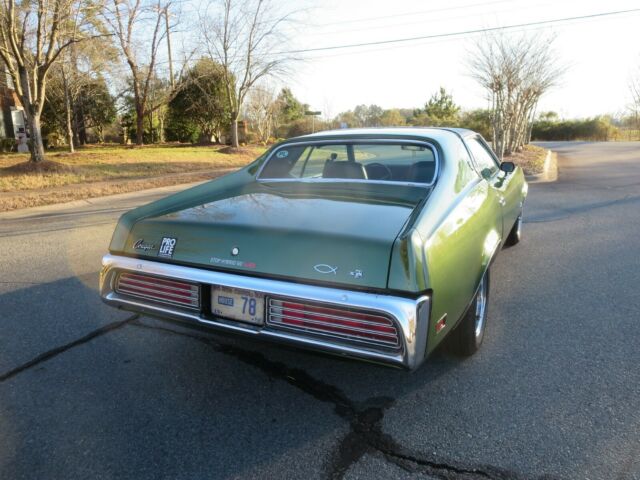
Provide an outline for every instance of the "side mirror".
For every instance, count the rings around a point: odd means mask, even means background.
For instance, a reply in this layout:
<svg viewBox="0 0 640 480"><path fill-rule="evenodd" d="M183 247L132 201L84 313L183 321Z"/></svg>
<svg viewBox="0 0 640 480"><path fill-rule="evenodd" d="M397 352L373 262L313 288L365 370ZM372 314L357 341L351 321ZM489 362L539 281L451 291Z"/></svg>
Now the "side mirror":
<svg viewBox="0 0 640 480"><path fill-rule="evenodd" d="M507 162L502 162L500 165L500 170L508 174L513 172L515 169L515 165L513 162L505 161Z"/></svg>

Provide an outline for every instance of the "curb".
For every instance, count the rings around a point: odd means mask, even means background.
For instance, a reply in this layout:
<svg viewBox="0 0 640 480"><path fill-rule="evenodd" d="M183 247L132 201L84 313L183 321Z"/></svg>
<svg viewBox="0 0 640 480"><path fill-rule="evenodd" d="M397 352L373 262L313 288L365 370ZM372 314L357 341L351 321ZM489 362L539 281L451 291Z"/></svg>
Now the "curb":
<svg viewBox="0 0 640 480"><path fill-rule="evenodd" d="M533 175L526 175L525 178L528 183L545 183L554 182L558 179L558 174L557 155L553 152L551 150L547 150L547 152L542 173Z"/></svg>

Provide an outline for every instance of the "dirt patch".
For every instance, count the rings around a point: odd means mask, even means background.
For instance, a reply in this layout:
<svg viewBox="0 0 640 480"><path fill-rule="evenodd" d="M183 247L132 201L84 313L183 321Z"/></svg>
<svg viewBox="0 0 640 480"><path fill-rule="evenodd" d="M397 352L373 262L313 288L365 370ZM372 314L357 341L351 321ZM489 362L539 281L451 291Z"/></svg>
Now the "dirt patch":
<svg viewBox="0 0 640 480"><path fill-rule="evenodd" d="M526 175L534 175L542 173L544 169L544 165L547 153L546 149L533 145L525 145L523 149L508 156L504 157L504 161L510 161L521 167Z"/></svg>
<svg viewBox="0 0 640 480"><path fill-rule="evenodd" d="M32 174L34 175L64 173L74 173L74 169L71 165L49 160L45 160L40 162L35 162L29 161L17 163L0 169L0 175L22 175L26 174L27 175Z"/></svg>
<svg viewBox="0 0 640 480"><path fill-rule="evenodd" d="M6 192L0 192L0 212L18 209L79 200L148 189L210 180L235 170L235 168L222 169L167 175L142 179L97 182L85 184L68 185L34 191Z"/></svg>
<svg viewBox="0 0 640 480"><path fill-rule="evenodd" d="M250 149L241 147L237 148L236 147L226 146L228 147L219 148L218 153L231 154L238 155L249 156L253 154L253 151Z"/></svg>

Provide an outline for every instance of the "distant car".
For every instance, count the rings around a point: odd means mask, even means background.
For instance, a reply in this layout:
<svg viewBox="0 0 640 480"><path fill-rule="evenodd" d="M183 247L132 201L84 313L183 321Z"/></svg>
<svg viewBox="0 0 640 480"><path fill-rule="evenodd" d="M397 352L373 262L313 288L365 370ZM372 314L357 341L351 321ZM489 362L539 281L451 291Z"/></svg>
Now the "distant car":
<svg viewBox="0 0 640 480"><path fill-rule="evenodd" d="M528 188L520 168L509 162L500 163L482 136L469 130L440 128L393 128L330 131L291 139L276 145L248 166L236 172L128 212L119 219L101 275L101 295L106 303L124 309L214 330L241 334L414 370L446 337L454 350L465 356L476 352L482 341L486 326L491 264L503 244L517 244L521 237L523 207Z"/></svg>

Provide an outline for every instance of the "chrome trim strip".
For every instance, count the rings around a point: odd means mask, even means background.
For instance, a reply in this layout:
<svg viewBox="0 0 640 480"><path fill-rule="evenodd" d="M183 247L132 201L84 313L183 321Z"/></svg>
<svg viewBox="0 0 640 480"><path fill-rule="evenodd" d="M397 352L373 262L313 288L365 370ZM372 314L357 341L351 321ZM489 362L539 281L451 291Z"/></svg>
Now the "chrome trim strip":
<svg viewBox="0 0 640 480"><path fill-rule="evenodd" d="M314 337L319 336L326 338L330 341L331 339L349 342L356 347L360 344L369 346L380 352L387 350L394 351L392 352L398 351L398 343L390 344L392 343L375 343L375 341L361 337L353 337L345 334L341 338L340 334L333 334L333 333L317 329L309 328L309 335L307 338L313 339ZM278 329L286 330L293 333L304 334L305 330L295 328L295 327L284 324L281 325L277 324ZM336 343L336 345L344 345L341 343Z"/></svg>
<svg viewBox="0 0 640 480"><path fill-rule="evenodd" d="M293 303L301 303L310 307L321 308L332 308L330 307L326 307L310 304L305 304L299 301L296 302L295 299L289 300L280 300L276 298L269 298L269 308L277 308L281 309L286 308L287 310L299 313L311 314L339 320L356 321L365 324L387 327L394 327L393 321L386 316L371 314L370 316L379 318L385 320L386 324L376 322L337 315L317 312L313 312L275 304L272 302L285 302L289 301ZM367 313L355 311L354 313L368 315Z"/></svg>
<svg viewBox="0 0 640 480"><path fill-rule="evenodd" d="M344 139L334 139L322 141L318 140L308 141L286 142L276 147L265 160L260 167L256 175L256 181L266 183L294 182L301 183L354 183L398 185L424 187L426 188L431 187L435 184L438 178L440 170L440 160L436 146L432 143L425 140L401 139L373 139L349 137ZM293 178L289 179L285 178L278 179L260 178L263 170L277 151L288 146L307 145L358 144L404 144L426 146L431 149L436 164L433 179L430 183L408 182L381 180L355 179L337 179L307 177L305 178Z"/></svg>
<svg viewBox="0 0 640 480"><path fill-rule="evenodd" d="M331 322L330 320L337 320L341 322L353 322L353 319L334 317L319 319L313 319L300 316L296 317L295 314L290 315L286 315L281 312L276 312L269 308L269 315L272 317L285 318L291 320L298 320L319 325L324 325L341 328L345 330L352 330L355 332L374 333L377 335L381 335L397 337L398 335L398 330L395 326L391 325L368 324L360 327L355 327L348 325L344 325L340 323ZM367 325L370 325L382 328L386 328L393 331L393 333L383 332L377 330L367 329Z"/></svg>
<svg viewBox="0 0 640 480"><path fill-rule="evenodd" d="M148 287L143 287L135 285L128 284L122 281L118 281L117 290L124 290L122 289L130 290L136 292L156 294L160 296L166 296L172 298L176 298L186 300L197 300L199 296L196 294L191 293L183 294L170 293L161 291Z"/></svg>
<svg viewBox="0 0 640 480"><path fill-rule="evenodd" d="M426 337L428 329L430 297L425 295L416 299L334 288L322 287L240 275L155 262L128 257L106 255L103 259L103 266L100 277L100 290L102 299L108 304L129 310L167 318L203 324L217 330L247 334L270 340L327 352L370 360L411 369L417 368L424 361L426 350ZM114 289L115 274L120 271L141 273L201 284L216 285L246 289L272 295L323 303L331 303L341 306L374 311L393 317L399 329L399 339L402 345L402 350L391 352L333 342L296 333L225 320L221 318L212 319L203 317L199 312L189 311L188 306L174 309L118 294Z"/></svg>
<svg viewBox="0 0 640 480"><path fill-rule="evenodd" d="M337 328L348 331L364 333L385 337L389 337L395 341L391 342L388 342L397 345L397 330L393 333L381 332L364 329L356 327L351 327L333 323L329 323L316 320L305 319L288 315L276 314L270 312L270 316L267 321L267 324L272 324L285 325L293 329L297 328L301 330L308 328L314 329L313 325L319 325ZM301 321L312 325L308 327L304 326L298 326L291 324L283 323L277 320L280 319L287 319ZM335 332L336 335L342 335L351 338L350 334L346 332L343 333ZM366 339L376 344L377 339ZM326 334L330 334L333 332L327 330L323 330ZM367 338L365 337L360 337L356 335L355 338ZM387 342L384 340L378 340L381 342ZM390 329L394 327L386 327ZM274 321L274 316L277 319Z"/></svg>
<svg viewBox="0 0 640 480"><path fill-rule="evenodd" d="M198 287L195 285L184 283L187 288L180 286L173 286L160 283L154 283L148 280L151 279L157 279L162 281L163 279L158 277L154 277L141 275L131 276L131 274L127 274L127 276L118 276L118 284L125 283L137 283L149 286L150 287L155 287L174 290L177 291L182 291L185 295L189 295L198 292Z"/></svg>
<svg viewBox="0 0 640 480"><path fill-rule="evenodd" d="M123 291L119 292L116 292L120 295L127 297L141 299L146 299L160 304L173 306L190 309L191 310L200 310L200 306L199 303L183 303L171 300L166 299L162 299L148 295L140 294L136 294Z"/></svg>

